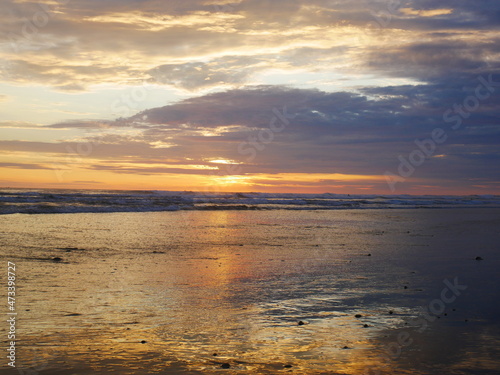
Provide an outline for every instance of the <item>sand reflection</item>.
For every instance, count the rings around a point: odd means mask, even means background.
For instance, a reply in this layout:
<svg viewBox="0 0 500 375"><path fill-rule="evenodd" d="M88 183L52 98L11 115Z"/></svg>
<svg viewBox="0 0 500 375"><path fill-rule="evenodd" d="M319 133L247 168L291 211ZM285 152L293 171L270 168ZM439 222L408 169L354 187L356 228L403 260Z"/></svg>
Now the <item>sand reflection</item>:
<svg viewBox="0 0 500 375"><path fill-rule="evenodd" d="M18 248L16 243L4 242L5 248L17 251L24 283L19 327L23 345L19 355L24 366L46 374L67 373L82 374L115 372L125 374L160 373L220 373L224 364L230 365L230 373L274 374L289 371L302 374L368 374L377 372L405 374L446 373L446 367L464 372L476 368L491 372L497 362L490 348L498 348L500 333L494 330L495 310L485 317L484 306L495 300L495 289L478 290L484 285L484 274L493 284L496 275L494 263L472 264L463 257L472 239L457 241L451 250L442 249L442 231L449 232L451 227L436 227L424 213L365 212L319 212L284 213L212 211L146 214L99 215L92 224L73 216L64 220L65 232L55 231L61 223L61 215L48 215L41 224L34 217L10 218L4 227L31 228L43 239L38 249L30 246ZM448 269L468 279L470 293L466 293L427 332L411 335L415 343L396 358L388 358L385 349L399 332L406 329L405 320L418 315L418 307L429 303L440 291ZM46 260L57 255L65 260L57 263ZM88 230L96 234L89 241ZM406 233L411 218L411 234ZM78 248L66 253L65 247ZM493 255L483 251L485 259Z"/></svg>

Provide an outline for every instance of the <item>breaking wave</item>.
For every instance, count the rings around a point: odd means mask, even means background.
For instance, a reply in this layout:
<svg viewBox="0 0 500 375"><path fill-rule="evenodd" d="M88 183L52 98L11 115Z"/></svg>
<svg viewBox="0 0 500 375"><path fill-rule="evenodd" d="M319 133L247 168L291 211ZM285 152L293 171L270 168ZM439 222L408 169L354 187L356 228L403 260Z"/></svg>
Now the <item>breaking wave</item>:
<svg viewBox="0 0 500 375"><path fill-rule="evenodd" d="M447 196L375 195L311 194L234 193L209 193L158 191L96 191L74 190L40 190L2 189L0 193L0 214L94 213L109 212L139 212L193 210L311 210L405 208L492 207L500 207L500 195Z"/></svg>

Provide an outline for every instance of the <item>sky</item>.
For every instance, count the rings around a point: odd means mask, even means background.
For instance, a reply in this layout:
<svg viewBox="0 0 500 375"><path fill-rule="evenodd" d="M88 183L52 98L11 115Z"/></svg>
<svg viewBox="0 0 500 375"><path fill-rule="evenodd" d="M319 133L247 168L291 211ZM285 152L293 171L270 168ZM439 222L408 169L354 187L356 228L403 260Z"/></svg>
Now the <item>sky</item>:
<svg viewBox="0 0 500 375"><path fill-rule="evenodd" d="M371 0L39 0L2 0L0 7L0 187L269 192L383 194L500 194L500 2L496 0Z"/></svg>

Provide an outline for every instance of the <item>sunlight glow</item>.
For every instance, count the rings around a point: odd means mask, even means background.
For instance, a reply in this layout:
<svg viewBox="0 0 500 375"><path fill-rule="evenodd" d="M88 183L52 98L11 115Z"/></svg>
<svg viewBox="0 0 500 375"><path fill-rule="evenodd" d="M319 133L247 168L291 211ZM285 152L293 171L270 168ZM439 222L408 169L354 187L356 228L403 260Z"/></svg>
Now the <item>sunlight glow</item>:
<svg viewBox="0 0 500 375"><path fill-rule="evenodd" d="M209 160L210 163L221 164L242 164L242 163L232 160L226 159L222 159L223 158L219 159L215 159Z"/></svg>

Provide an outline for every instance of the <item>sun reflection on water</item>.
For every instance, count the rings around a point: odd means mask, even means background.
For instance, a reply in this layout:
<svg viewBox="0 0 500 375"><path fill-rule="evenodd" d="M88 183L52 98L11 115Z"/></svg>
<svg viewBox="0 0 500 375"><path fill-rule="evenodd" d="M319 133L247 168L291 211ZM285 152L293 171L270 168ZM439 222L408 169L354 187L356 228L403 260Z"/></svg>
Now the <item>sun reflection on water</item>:
<svg viewBox="0 0 500 375"><path fill-rule="evenodd" d="M420 342L396 360L387 361L383 348L404 325L406 317L415 316L417 307L427 300L424 289L395 287L394 283L425 284L426 280L411 271L425 249L417 246L414 259L407 244L432 243L434 237L407 236L402 223L386 224L397 215L379 217L377 213L328 213L308 212L287 214L270 212L206 211L198 212L99 215L74 215L48 215L42 224L31 217L12 217L4 221L4 230L19 233L30 228L32 243L18 250L23 278L22 310L19 315L23 346L18 353L26 368L37 368L40 374L51 374L62 368L83 374L113 372L123 374L156 373L218 373L223 363L231 364L231 373L273 374L290 371L295 373L364 375L370 369L380 369L385 373L418 374L411 362L427 338L414 336ZM11 243L4 242L5 248L18 249L14 235ZM398 251L407 254L394 264L393 257ZM460 367L468 366L471 358L463 355ZM49 260L56 254L64 259L57 263ZM409 297L415 301L415 306L404 306ZM431 358L433 353L422 350L425 358ZM396 304L394 314L387 313ZM483 359L487 354L475 351ZM442 337L451 337L447 330Z"/></svg>

